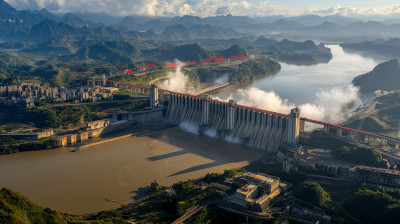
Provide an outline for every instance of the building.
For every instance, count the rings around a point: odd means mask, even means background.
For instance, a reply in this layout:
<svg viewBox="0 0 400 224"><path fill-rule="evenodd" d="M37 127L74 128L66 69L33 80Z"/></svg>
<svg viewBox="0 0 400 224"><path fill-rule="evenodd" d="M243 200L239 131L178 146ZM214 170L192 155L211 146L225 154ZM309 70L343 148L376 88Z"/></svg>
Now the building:
<svg viewBox="0 0 400 224"><path fill-rule="evenodd" d="M380 184L395 186L400 186L400 171L373 167L365 166L357 166L349 169L348 177L354 179L356 179L362 181Z"/></svg>
<svg viewBox="0 0 400 224"><path fill-rule="evenodd" d="M105 76L104 74L101 76L93 77L90 79L88 79L87 84L89 86L106 86L107 81Z"/></svg>
<svg viewBox="0 0 400 224"><path fill-rule="evenodd" d="M315 162L315 168L321 171L332 175L336 177L351 179L372 183L400 187L400 171L381 168L372 167L368 166L354 166L322 161L322 162Z"/></svg>
<svg viewBox="0 0 400 224"><path fill-rule="evenodd" d="M238 185L239 187L234 194L230 195L227 200L232 203L254 211L264 211L268 206L270 201L279 195L281 191L279 187L280 180L279 178L260 173L256 174L248 172L244 174L236 177L230 182Z"/></svg>
<svg viewBox="0 0 400 224"><path fill-rule="evenodd" d="M35 100L50 99L51 101L56 103L79 99L80 101L94 102L102 99L109 100L113 100L113 93L117 91L117 88L110 88L112 89L97 87L80 87L76 89L72 89L61 86L55 87L49 87L34 83L23 83L16 85L4 86L0 86L0 97L4 98L4 104L7 106L19 106L25 108L29 108L34 107Z"/></svg>
<svg viewBox="0 0 400 224"><path fill-rule="evenodd" d="M100 120L89 122L88 121L87 125L86 129L89 130L95 130L101 128L105 128L111 125L111 123L109 119L102 119L104 120Z"/></svg>
<svg viewBox="0 0 400 224"><path fill-rule="evenodd" d="M304 207L298 206L289 206L285 209L289 216L289 219L292 220L296 221L300 223L314 223L329 224L331 221L331 217L325 214L322 210L314 208L314 210L308 209Z"/></svg>

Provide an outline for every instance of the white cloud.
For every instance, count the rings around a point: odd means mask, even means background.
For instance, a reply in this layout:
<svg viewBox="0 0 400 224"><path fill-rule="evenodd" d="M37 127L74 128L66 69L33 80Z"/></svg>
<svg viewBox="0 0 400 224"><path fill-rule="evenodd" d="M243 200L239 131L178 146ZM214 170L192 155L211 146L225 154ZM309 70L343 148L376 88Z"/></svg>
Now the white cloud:
<svg viewBox="0 0 400 224"><path fill-rule="evenodd" d="M285 15L295 15L308 14L329 15L338 14L347 16L368 15L388 15L400 13L400 4L394 5L387 5L375 8L363 8L348 6L335 5L323 8L315 8L317 7L298 9L290 9L286 7L272 4L268 1L257 1L243 0L231 1L209 0L87 0L83 1L79 0L5 0L17 9L40 9L45 8L52 12L60 13L73 12L104 12L113 15L118 15L122 16L131 15L158 16L164 16L169 17L176 16L180 16L188 14L202 17L219 15L230 13L234 15L245 16L254 16Z"/></svg>

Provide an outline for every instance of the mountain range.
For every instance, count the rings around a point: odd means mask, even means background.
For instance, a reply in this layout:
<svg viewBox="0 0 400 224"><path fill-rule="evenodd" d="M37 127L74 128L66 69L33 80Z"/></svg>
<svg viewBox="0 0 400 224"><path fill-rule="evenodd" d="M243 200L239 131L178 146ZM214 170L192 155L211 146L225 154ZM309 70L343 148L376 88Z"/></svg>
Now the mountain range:
<svg viewBox="0 0 400 224"><path fill-rule="evenodd" d="M387 40L379 39L372 41L366 41L355 43L342 43L340 46L346 50L351 50L370 53L373 53L392 58L400 58L400 39L398 38L393 38Z"/></svg>
<svg viewBox="0 0 400 224"><path fill-rule="evenodd" d="M122 17L111 16L103 13L70 13L60 16L56 16L45 9L39 10L16 10L4 1L0 0L0 40L7 41L37 41L42 42L57 36L92 34L101 33L113 36L130 37L137 39L149 39L149 35L142 35L145 31L152 30L150 39L173 41L204 39L226 39L247 36L255 36L264 35L279 39L283 37L291 37L299 39L307 39L311 37L328 40L337 37L346 37L350 39L356 39L369 40L381 37L395 37L400 36L400 21L395 20L382 22L364 21L339 15L326 16L310 15L305 15L292 17L276 16L250 18L246 16L234 16L230 14L222 16L216 16L203 18L189 15L170 18L134 16ZM42 24L43 20L50 20L60 25ZM46 30L47 33L39 34L43 29L43 25L55 30Z"/></svg>

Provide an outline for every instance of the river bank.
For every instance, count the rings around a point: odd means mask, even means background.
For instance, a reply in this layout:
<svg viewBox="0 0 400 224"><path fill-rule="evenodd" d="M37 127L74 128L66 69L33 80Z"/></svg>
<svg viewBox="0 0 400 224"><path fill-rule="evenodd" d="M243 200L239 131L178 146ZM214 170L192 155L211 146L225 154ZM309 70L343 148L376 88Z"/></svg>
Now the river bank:
<svg viewBox="0 0 400 224"><path fill-rule="evenodd" d="M90 148L91 147L115 141L120 140L131 137L143 136L148 135L155 132L178 126L174 124L167 122L156 122L158 123L148 124L137 124L130 128L125 130L120 130L119 132L115 132L111 134L101 137L95 138L88 142L86 142L82 144L78 144L75 151L78 151ZM128 133L130 134L125 134Z"/></svg>

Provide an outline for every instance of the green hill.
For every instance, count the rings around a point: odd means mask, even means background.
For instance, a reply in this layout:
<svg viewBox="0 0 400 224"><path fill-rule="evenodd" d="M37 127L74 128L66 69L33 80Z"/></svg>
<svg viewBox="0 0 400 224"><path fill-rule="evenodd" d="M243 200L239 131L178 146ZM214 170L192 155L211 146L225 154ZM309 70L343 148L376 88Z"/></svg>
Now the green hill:
<svg viewBox="0 0 400 224"><path fill-rule="evenodd" d="M247 55L247 53L245 49L237 45L235 45L225 50L218 52L218 56L228 57L231 56L240 56Z"/></svg>
<svg viewBox="0 0 400 224"><path fill-rule="evenodd" d="M170 26L168 27L159 35L161 40L187 40L194 39L198 36L193 33L189 31L186 27L181 24L177 24L177 25Z"/></svg>
<svg viewBox="0 0 400 224"><path fill-rule="evenodd" d="M358 190L355 194L350 196L346 201L343 206L346 211L350 213L364 223L368 224L379 223L386 224L390 224L399 223L400 217L400 195L398 190L392 190L388 189L378 188L377 190L363 189Z"/></svg>
<svg viewBox="0 0 400 224"><path fill-rule="evenodd" d="M280 42L273 40L261 37L253 42L253 48L263 54L266 54L279 59L281 61L293 63L298 64L310 64L322 62L327 62L332 59L331 50L323 44L316 45L313 41L308 40L308 41L301 42L291 41L287 39L284 39Z"/></svg>
<svg viewBox="0 0 400 224"><path fill-rule="evenodd" d="M353 80L353 84L360 87L361 92L365 93L369 93L373 92L377 90L382 90L386 91L399 90L400 88L400 66L399 59L395 59L382 63L378 65L370 72L366 74L357 77Z"/></svg>
<svg viewBox="0 0 400 224"><path fill-rule="evenodd" d="M62 35L69 34L74 31L74 28L65 24L66 23L57 23L51 20L47 19L32 27L32 28L30 32L30 36L31 40L41 42L45 42L56 38L60 38Z"/></svg>
<svg viewBox="0 0 400 224"><path fill-rule="evenodd" d="M232 78L231 76L231 81L235 83L242 83L250 81L254 79L254 77L261 75L269 75L277 72L281 69L281 65L277 61L269 59L264 59L262 60L250 60L246 61L239 65L239 69L233 73Z"/></svg>
<svg viewBox="0 0 400 224"><path fill-rule="evenodd" d="M327 207L328 203L332 202L331 201L330 194L323 189L317 182L316 182L307 181L303 182L293 190L293 195L298 198L302 200L306 201L316 206L321 207Z"/></svg>
<svg viewBox="0 0 400 224"><path fill-rule="evenodd" d="M36 60L32 57L25 54L0 51L0 83L3 82L12 77L17 76L23 77L24 76L31 76L33 72L36 68Z"/></svg>
<svg viewBox="0 0 400 224"><path fill-rule="evenodd" d="M366 118L365 119L363 126L361 130L369 132L383 132L387 130L387 124L386 124L377 117L375 116L370 116ZM358 119L354 121L344 125L347 127L353 128L357 128L358 125L360 121L360 119Z"/></svg>
<svg viewBox="0 0 400 224"><path fill-rule="evenodd" d="M50 209L42 207L37 205L21 194L12 191L4 188L0 190L0 222L5 224L10 223L19 223L23 224L38 223L45 223L64 224L68 223L66 219L59 213Z"/></svg>
<svg viewBox="0 0 400 224"><path fill-rule="evenodd" d="M183 45L177 46L170 50L164 50L163 53L163 59L166 60L178 59L182 61L200 61L208 59L211 55L211 53L207 51L198 45L196 44L187 44Z"/></svg>
<svg viewBox="0 0 400 224"><path fill-rule="evenodd" d="M121 210L102 211L96 214L81 216L77 216L58 212L41 206L36 204L23 195L5 188L0 190L0 224L5 224L69 224L82 223L89 224L112 223L119 224L127 223L124 218Z"/></svg>
<svg viewBox="0 0 400 224"><path fill-rule="evenodd" d="M88 61L107 62L115 64L133 64L135 60L139 58L141 54L139 50L132 44L126 41L110 41L108 42L103 42L89 46L90 47L85 47L79 50L76 54L72 55L65 56L59 57L63 61Z"/></svg>

